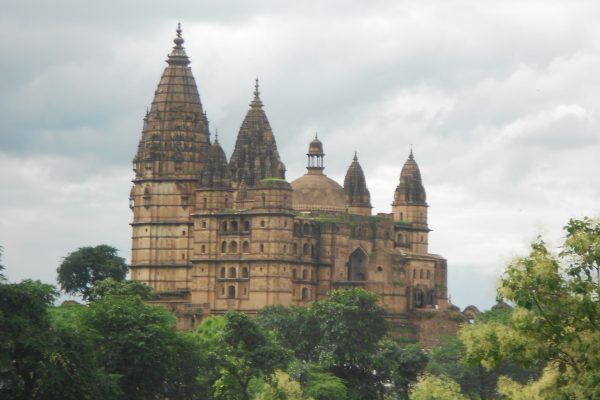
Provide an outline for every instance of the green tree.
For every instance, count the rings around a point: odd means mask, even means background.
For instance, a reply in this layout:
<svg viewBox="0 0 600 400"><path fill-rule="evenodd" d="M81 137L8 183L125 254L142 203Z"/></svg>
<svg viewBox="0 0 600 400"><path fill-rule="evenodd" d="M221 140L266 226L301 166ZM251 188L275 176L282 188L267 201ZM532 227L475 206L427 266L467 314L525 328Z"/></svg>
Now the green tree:
<svg viewBox="0 0 600 400"><path fill-rule="evenodd" d="M402 343L397 339L387 338L381 341L379 351L375 357L375 361L374 365L379 377L379 391L382 393L392 393L400 399L409 399L409 392L410 388L422 374L428 362L428 357L418 344L406 344Z"/></svg>
<svg viewBox="0 0 600 400"><path fill-rule="evenodd" d="M491 369L506 360L517 361L526 365L548 365L540 382L534 382L521 388L528 391L534 385L543 386L547 394L549 384L554 385L550 398L570 398L577 399L600 398L600 357L597 350L600 346L600 308L598 304L600 297L598 274L600 263L600 222L587 219L571 220L565 228L567 235L561 252L555 255L543 240L539 239L532 243L529 255L516 259L508 265L500 283L499 297L517 304L508 327L494 321L465 329L461 335L467 347L467 358ZM503 388L508 390L511 385L510 381L503 379ZM561 373L557 376L550 375L553 368Z"/></svg>
<svg viewBox="0 0 600 400"><path fill-rule="evenodd" d="M10 284L0 283L0 398L15 399L33 399L43 371L43 365L47 358L47 348L52 339L48 309L58 295L53 286L36 281L26 280L20 283Z"/></svg>
<svg viewBox="0 0 600 400"><path fill-rule="evenodd" d="M151 300L156 298L156 295L152 289L147 285L140 281L130 280L119 281L109 277L102 280L95 282L91 289L89 299L91 301L95 301L108 296L136 296L143 300Z"/></svg>
<svg viewBox="0 0 600 400"><path fill-rule="evenodd" d="M254 400L314 400L314 399L305 397L302 390L300 383L291 379L289 375L282 371L276 370L267 382L263 382L258 392L254 395Z"/></svg>
<svg viewBox="0 0 600 400"><path fill-rule="evenodd" d="M96 282L110 277L119 281L125 279L128 269L128 267L123 258L118 256L118 251L113 247L106 245L99 245L95 247L82 247L66 256L60 265L57 270L58 275L57 279L61 288L65 293L72 294L79 294L86 300L90 297L92 287Z"/></svg>
<svg viewBox="0 0 600 400"><path fill-rule="evenodd" d="M316 351L321 339L321 333L316 319L315 314L311 308L298 306L286 307L279 305L265 307L258 311L256 320L259 325L266 329L274 332L280 344L286 348L291 349L294 353L295 357L306 362L316 361L320 355Z"/></svg>
<svg viewBox="0 0 600 400"><path fill-rule="evenodd" d="M196 376L200 373L202 365L193 341L187 340L175 330L175 316L161 308L144 304L138 296L108 296L90 304L88 311L82 317L82 322L92 335L99 360L108 373L116 375L124 399L132 400L139 399L161 399L167 397L175 398L183 393L190 394L196 387L194 383ZM182 370L184 365L189 371ZM184 398L202 398L189 396Z"/></svg>
<svg viewBox="0 0 600 400"><path fill-rule="evenodd" d="M319 355L319 363L327 369L346 382L351 398L362 399L376 398L378 389L378 377L373 373L374 367L374 356L378 350L379 342L385 335L387 331L384 309L378 304L378 295L362 289L332 291L327 299L313 303L311 309L314 314L321 337L319 344L316 350Z"/></svg>
<svg viewBox="0 0 600 400"><path fill-rule="evenodd" d="M276 340L266 332L253 320L249 316L236 312L228 312L222 317L211 317L204 320L195 333L201 349L208 353L212 365L219 370L218 377L213 383L215 398L249 400L249 384L253 378L270 376L275 370L285 368L289 360L289 353L278 344Z"/></svg>
<svg viewBox="0 0 600 400"><path fill-rule="evenodd" d="M460 393L460 386L449 378L444 376L439 377L431 375L426 375L419 383L415 385L411 391L411 400L468 400L465 396Z"/></svg>
<svg viewBox="0 0 600 400"><path fill-rule="evenodd" d="M293 360L288 367L288 372L293 379L300 382L306 396L318 400L347 400L347 389L344 381L331 373L324 370L323 367L317 364L306 363L298 360Z"/></svg>
<svg viewBox="0 0 600 400"><path fill-rule="evenodd" d="M7 280L6 276L4 275L4 271L6 268L4 265L2 260L4 252L4 247L0 246L0 283L1 283Z"/></svg>

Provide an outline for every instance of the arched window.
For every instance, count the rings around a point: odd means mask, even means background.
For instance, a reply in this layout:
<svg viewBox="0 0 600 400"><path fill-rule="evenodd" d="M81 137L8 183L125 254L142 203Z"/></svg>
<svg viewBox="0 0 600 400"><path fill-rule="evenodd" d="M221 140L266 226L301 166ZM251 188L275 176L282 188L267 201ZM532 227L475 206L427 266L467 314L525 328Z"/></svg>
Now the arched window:
<svg viewBox="0 0 600 400"><path fill-rule="evenodd" d="M316 257L316 248L315 246L311 244L310 247L310 253L312 257Z"/></svg>
<svg viewBox="0 0 600 400"><path fill-rule="evenodd" d="M308 244L304 244L303 247L303 255L308 255L309 253L309 246Z"/></svg>
<svg viewBox="0 0 600 400"><path fill-rule="evenodd" d="M236 221L231 221L231 225L230 223L231 229L233 231L237 231L238 229L238 222Z"/></svg>
<svg viewBox="0 0 600 400"><path fill-rule="evenodd" d="M260 244L259 249L260 249L260 253L264 253L264 244Z"/></svg>
<svg viewBox="0 0 600 400"><path fill-rule="evenodd" d="M260 221L260 226L263 227L265 227L265 221L263 220Z"/></svg>
<svg viewBox="0 0 600 400"><path fill-rule="evenodd" d="M144 202L144 206L146 209L150 207L152 205L151 198L151 193L149 187L146 187L144 190L144 194L143 198Z"/></svg>
<svg viewBox="0 0 600 400"><path fill-rule="evenodd" d="M250 225L249 221L244 221L244 231L250 231Z"/></svg>
<svg viewBox="0 0 600 400"><path fill-rule="evenodd" d="M227 221L223 221L222 224L222 230L223 232L227 232L228 226L228 225Z"/></svg>
<svg viewBox="0 0 600 400"><path fill-rule="evenodd" d="M310 227L308 223L305 223L303 226L303 233L306 234L310 233Z"/></svg>
<svg viewBox="0 0 600 400"><path fill-rule="evenodd" d="M310 281L314 281L314 278L313 271L311 268L310 273Z"/></svg>
<svg viewBox="0 0 600 400"><path fill-rule="evenodd" d="M206 226L206 221L202 221L201 223L201 227L204 228L206 228L207 224Z"/></svg>
<svg viewBox="0 0 600 400"><path fill-rule="evenodd" d="M287 245L284 245L283 248L283 253L286 254L287 252Z"/></svg>
<svg viewBox="0 0 600 400"><path fill-rule="evenodd" d="M430 272L428 269L426 272L426 279L430 279Z"/></svg>
<svg viewBox="0 0 600 400"><path fill-rule="evenodd" d="M230 299L234 299L236 296L236 290L235 286L231 285L228 287L227 296Z"/></svg>
<svg viewBox="0 0 600 400"><path fill-rule="evenodd" d="M302 301L303 300L308 300L310 295L309 293L309 289L307 288L303 288L301 294Z"/></svg>
<svg viewBox="0 0 600 400"><path fill-rule="evenodd" d="M230 267L229 269L229 273L228 277L231 278L236 278L237 276L237 272L235 267Z"/></svg>
<svg viewBox="0 0 600 400"><path fill-rule="evenodd" d="M220 272L220 278L225 278L226 274L226 269L225 267L221 267Z"/></svg>
<svg viewBox="0 0 600 400"><path fill-rule="evenodd" d="M413 279L416 279L416 269L413 269Z"/></svg>
<svg viewBox="0 0 600 400"><path fill-rule="evenodd" d="M297 270L298 269L294 268L292 270L292 279L297 279Z"/></svg>
<svg viewBox="0 0 600 400"><path fill-rule="evenodd" d="M206 209L207 207L207 198L203 198L203 208Z"/></svg>
<svg viewBox="0 0 600 400"><path fill-rule="evenodd" d="M226 248L227 244L226 241L223 241L221 245L221 253L225 253L226 252Z"/></svg>
<svg viewBox="0 0 600 400"><path fill-rule="evenodd" d="M244 241L243 244L243 253L249 253L250 251L249 243L248 241Z"/></svg>
<svg viewBox="0 0 600 400"><path fill-rule="evenodd" d="M225 208L229 208L229 198L227 197L225 197Z"/></svg>
<svg viewBox="0 0 600 400"><path fill-rule="evenodd" d="M238 247L237 242L235 241L231 241L229 245L229 253L237 253Z"/></svg>
<svg viewBox="0 0 600 400"><path fill-rule="evenodd" d="M242 278L249 278L249 271L247 267L243 267L242 270Z"/></svg>
<svg viewBox="0 0 600 400"><path fill-rule="evenodd" d="M294 223L294 227L293 229L294 233L300 233L301 230L300 225L299 223Z"/></svg>
<svg viewBox="0 0 600 400"><path fill-rule="evenodd" d="M265 207L266 205L266 196L263 192L261 195L262 205L262 207Z"/></svg>
<svg viewBox="0 0 600 400"><path fill-rule="evenodd" d="M351 255L348 264L348 280L353 281L363 281L367 279L368 255L361 248L357 248Z"/></svg>
<svg viewBox="0 0 600 400"><path fill-rule="evenodd" d="M424 295L422 290L418 288L415 288L414 290L413 301L415 307L418 308L419 308L423 307L424 299Z"/></svg>
<svg viewBox="0 0 600 400"><path fill-rule="evenodd" d="M308 280L308 270L304 269L302 272L302 280Z"/></svg>
<svg viewBox="0 0 600 400"><path fill-rule="evenodd" d="M201 253L206 253L206 247L207 246L203 245L201 247Z"/></svg>
<svg viewBox="0 0 600 400"><path fill-rule="evenodd" d="M298 252L298 247L297 243L293 243L293 253L295 256Z"/></svg>

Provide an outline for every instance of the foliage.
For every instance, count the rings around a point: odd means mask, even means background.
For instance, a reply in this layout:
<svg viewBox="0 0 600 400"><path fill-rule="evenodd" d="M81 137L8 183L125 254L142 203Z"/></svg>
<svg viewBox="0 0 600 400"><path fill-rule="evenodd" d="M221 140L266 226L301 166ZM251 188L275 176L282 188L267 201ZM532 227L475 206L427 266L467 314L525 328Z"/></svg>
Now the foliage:
<svg viewBox="0 0 600 400"><path fill-rule="evenodd" d="M267 330L274 332L279 343L286 348L291 349L294 353L295 357L306 362L315 361L318 357L315 351L321 339L321 335L314 313L310 308L306 307L296 306L286 307L278 305L265 307L257 312L256 321L260 326Z"/></svg>
<svg viewBox="0 0 600 400"><path fill-rule="evenodd" d="M299 383L291 379L289 375L283 371L277 370L267 382L263 382L262 386L254 398L256 400L312 400L314 399L304 397L302 389Z"/></svg>
<svg viewBox="0 0 600 400"><path fill-rule="evenodd" d="M288 371L291 377L295 380L301 383L304 390L305 396L313 398L315 400L343 400L347 399L347 389L344 381L331 373L325 371L320 365L305 363L297 360L291 362Z"/></svg>
<svg viewBox="0 0 600 400"><path fill-rule="evenodd" d="M442 376L425 375L423 379L411 390L411 400L466 400L467 398L461 394L459 385L448 377Z"/></svg>
<svg viewBox="0 0 600 400"><path fill-rule="evenodd" d="M381 342L379 351L375 357L375 367L380 375L380 382L388 384L390 387L387 391L395 394L400 399L408 399L410 386L416 382L426 367L428 360L427 356L419 345L413 344L406 345L399 340L390 338L386 338ZM383 392L383 385L379 388Z"/></svg>
<svg viewBox="0 0 600 400"><path fill-rule="evenodd" d="M234 312L228 312L222 317L209 317L199 327L195 333L198 343L203 351L210 352L210 359L219 370L220 375L214 383L214 393L216 398L249 400L249 384L252 378L271 375L276 369L285 368L289 359L287 351L280 346L273 337L265 333L258 324L245 314Z"/></svg>
<svg viewBox="0 0 600 400"><path fill-rule="evenodd" d="M57 270L58 275L57 280L65 293L72 294L79 294L86 300L90 297L92 287L96 282L110 277L116 280L120 281L124 279L128 271L128 267L123 258L118 256L118 251L113 247L106 245L99 245L95 247L82 247L66 256Z"/></svg>
<svg viewBox="0 0 600 400"><path fill-rule="evenodd" d="M89 300L94 301L100 300L106 296L135 296L143 300L151 300L156 298L156 295L150 287L140 281L132 280L120 281L116 280L109 276L108 278L95 282L91 289Z"/></svg>
<svg viewBox="0 0 600 400"><path fill-rule="evenodd" d="M0 283L1 283L7 280L7 279L3 272L6 268L3 264L2 260L4 253L4 247L2 246L0 246Z"/></svg>
<svg viewBox="0 0 600 400"><path fill-rule="evenodd" d="M522 387L506 379L501 379L501 389L506 393L516 388L524 392L541 393L541 397L583 399L600 397L600 358L597 351L600 346L600 308L598 304L600 296L598 277L600 266L600 222L587 219L571 220L565 228L567 234L561 253L553 254L544 241L538 238L531 246L529 255L516 259L509 264L502 278L499 290L499 301L503 298L516 304L508 326L492 321L465 329L461 336L467 346L467 358L488 368L496 367L506 360L517 361L525 365L548 365L541 379ZM543 395L544 390L552 395Z"/></svg>
<svg viewBox="0 0 600 400"><path fill-rule="evenodd" d="M47 347L52 338L50 331L50 318L47 310L57 296L55 289L51 286L37 281L26 280L20 283L10 284L0 284L0 383L0 397L14 399L30 399L35 398L35 392L43 371L43 364L47 359Z"/></svg>
<svg viewBox="0 0 600 400"><path fill-rule="evenodd" d="M88 311L83 316L82 321L92 336L99 355L99 359L107 372L118 376L118 382L123 394L123 398L130 400L172 397L191 394L196 389L194 383L195 376L188 376L181 363L185 362L187 367L193 371L199 371L200 361L195 350L189 347L190 341L175 331L175 317L162 308L146 305L136 296L108 296L90 304Z"/></svg>

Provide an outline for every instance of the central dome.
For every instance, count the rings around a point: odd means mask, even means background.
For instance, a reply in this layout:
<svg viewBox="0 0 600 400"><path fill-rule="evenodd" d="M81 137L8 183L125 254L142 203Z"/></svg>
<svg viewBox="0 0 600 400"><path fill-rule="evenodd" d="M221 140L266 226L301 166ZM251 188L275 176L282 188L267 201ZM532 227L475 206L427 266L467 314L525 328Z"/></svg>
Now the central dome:
<svg viewBox="0 0 600 400"><path fill-rule="evenodd" d="M324 165L323 160L324 156L322 143L315 135L315 139L310 143L307 155L308 159L307 174L292 182L291 184L293 191L293 208L297 211L320 213L344 213L346 210L344 189L335 181L323 174Z"/></svg>
<svg viewBox="0 0 600 400"><path fill-rule="evenodd" d="M304 211L320 213L341 213L345 212L345 194L343 188L336 182L319 171L310 171L307 174L297 179L291 183L293 191L293 208L297 211Z"/></svg>

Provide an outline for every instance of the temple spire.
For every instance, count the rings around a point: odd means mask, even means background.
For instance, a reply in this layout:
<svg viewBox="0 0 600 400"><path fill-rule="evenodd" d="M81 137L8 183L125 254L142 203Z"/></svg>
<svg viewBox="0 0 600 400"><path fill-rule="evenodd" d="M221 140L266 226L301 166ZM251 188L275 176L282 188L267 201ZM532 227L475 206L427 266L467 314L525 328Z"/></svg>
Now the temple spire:
<svg viewBox="0 0 600 400"><path fill-rule="evenodd" d="M259 77L255 78L255 84L254 97L250 105L253 108L262 108L263 104L260 98L259 83L259 79L257 78Z"/></svg>
<svg viewBox="0 0 600 400"><path fill-rule="evenodd" d="M413 146L411 143L410 147L409 160L414 160L413 151Z"/></svg>
<svg viewBox="0 0 600 400"><path fill-rule="evenodd" d="M173 40L175 45L171 52L168 56L167 63L170 65L182 65L186 66L190 64L190 61L187 55L183 46L182 46L185 41L182 36L181 22L180 24L179 22L176 31L176 36Z"/></svg>

